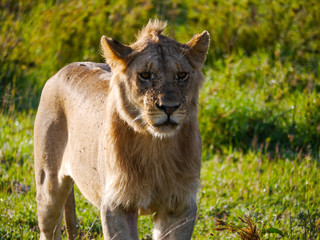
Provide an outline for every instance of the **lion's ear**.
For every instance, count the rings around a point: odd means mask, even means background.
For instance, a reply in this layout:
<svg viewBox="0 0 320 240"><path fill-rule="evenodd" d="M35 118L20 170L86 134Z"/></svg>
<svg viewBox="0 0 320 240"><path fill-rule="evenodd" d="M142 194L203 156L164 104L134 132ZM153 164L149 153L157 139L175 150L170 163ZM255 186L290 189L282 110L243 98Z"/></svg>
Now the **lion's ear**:
<svg viewBox="0 0 320 240"><path fill-rule="evenodd" d="M133 49L111 38L107 38L106 36L102 36L101 39L102 56L105 58L107 63L113 66L120 64L125 64L129 58L129 56L133 53Z"/></svg>
<svg viewBox="0 0 320 240"><path fill-rule="evenodd" d="M208 50L210 42L210 36L208 32L204 31L200 34L195 35L191 38L192 39L185 44L189 47L187 55L188 58L195 67L201 68L205 60Z"/></svg>

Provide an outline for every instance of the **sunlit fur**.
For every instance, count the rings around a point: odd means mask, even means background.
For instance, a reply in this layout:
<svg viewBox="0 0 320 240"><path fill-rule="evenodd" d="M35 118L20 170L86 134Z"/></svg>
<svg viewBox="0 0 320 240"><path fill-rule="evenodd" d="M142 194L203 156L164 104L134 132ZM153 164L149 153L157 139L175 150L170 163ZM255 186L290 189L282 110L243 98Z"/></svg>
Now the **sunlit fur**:
<svg viewBox="0 0 320 240"><path fill-rule="evenodd" d="M161 137L172 136L181 129L181 125L195 117L197 113L197 107L198 91L203 79L197 60L204 61L197 55L205 55L207 49L207 45L202 49L191 53L190 48L198 39L195 39L187 44L181 44L163 35L162 34L166 24L159 21L153 21L148 24L138 35L137 41L130 45L132 52L124 59L120 59L116 56L106 47L102 50L108 64L117 68L118 72L113 78L114 88L117 93L117 98L122 99L117 103L118 111L124 120L129 124L137 131L142 132L147 131L156 137ZM182 105L171 116L177 126L157 126L166 119L166 114L162 111L156 108L155 104L159 96L167 92L167 98L173 98ZM139 72L151 72L152 76L151 83L139 81L138 76ZM185 72L189 73L188 79L183 82L179 82L176 78L176 74L180 72ZM206 31L203 35L208 38ZM105 45L102 40L102 47Z"/></svg>
<svg viewBox="0 0 320 240"><path fill-rule="evenodd" d="M133 128L132 141L129 136L119 139L121 135L117 132L109 135L111 142L113 138L121 140L114 145L119 145L121 150L113 163L112 169L125 168L117 171L112 171L112 180L108 181L109 197L113 199L114 203L130 206L147 208L155 194L154 189L161 192L161 198L170 199L170 195L174 195L181 201L188 201L188 195L192 198L197 189L200 163L201 144L197 122L197 108L199 88L203 80L203 76L199 68L195 67L193 58L198 54L188 52L191 44L187 45L178 43L174 40L162 35L166 24L159 21L151 21L138 35L138 40L129 46L133 51L124 59L120 59L102 44L102 49L107 62L116 68L110 83L110 96L115 95L109 105L116 108L116 114L121 118L113 123L119 125L124 121L121 130L128 125ZM178 101L181 105L170 117L175 124L165 124L168 117L163 111L157 108L155 104L161 94ZM132 171L132 167L125 162L121 163L122 159L132 158L133 155L138 163L138 167L147 170L143 175L144 183L139 183L140 176L134 176L136 171ZM191 179L192 184L177 181L177 172L183 172L186 166L188 170L184 171L184 176ZM189 79L182 83L178 82L175 76L179 72L189 72ZM139 80L138 74L145 71L152 73L151 81L147 82ZM181 148L179 141L190 146L190 154L185 148ZM130 152L130 156L121 156L123 152ZM151 158L153 167L143 166L150 163ZM184 165L176 166L182 159ZM206 53L208 46L206 42L205 50L202 54ZM128 188L122 185L128 183ZM150 187L140 187L146 184ZM168 191L168 186L174 191ZM171 182L169 185L164 183ZM133 144L132 150L130 144Z"/></svg>
<svg viewBox="0 0 320 240"><path fill-rule="evenodd" d="M136 41L128 47L105 37L101 38L102 52L109 65L90 63L73 63L62 69L47 82L43 90L35 124L35 169L37 188L38 216L42 239L59 239L60 233L54 230L61 225L63 205L75 182L83 195L96 206L101 209L103 230L105 239L111 239L118 233L120 239L135 239L124 229L114 234L111 229L117 229L119 222L125 221L123 214L155 213L156 228L155 239L161 238L167 229L185 218L194 220L169 233L172 239L190 239L192 232L196 211L195 197L199 186L201 159L201 141L197 119L198 92L203 80L201 70L209 44L209 36L207 31L195 36L184 45L162 34L166 24L159 21L150 21L146 27L139 33ZM178 106L169 116L160 106ZM138 78L140 72L151 72L151 77L147 81ZM188 79L179 80L176 75L180 72L188 72ZM137 230L131 230L130 234L135 234Z"/></svg>

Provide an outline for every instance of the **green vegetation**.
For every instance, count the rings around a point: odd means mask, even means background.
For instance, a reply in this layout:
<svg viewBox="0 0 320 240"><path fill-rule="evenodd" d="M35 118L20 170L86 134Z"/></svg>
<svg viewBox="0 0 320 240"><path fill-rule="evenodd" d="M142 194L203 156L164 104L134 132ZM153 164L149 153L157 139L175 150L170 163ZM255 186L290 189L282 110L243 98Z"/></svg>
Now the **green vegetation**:
<svg viewBox="0 0 320 240"><path fill-rule="evenodd" d="M290 61L283 65L279 59L273 60L265 53L257 52L249 57L241 53L224 59L220 59L215 62L214 66L206 71L207 78L200 99L200 122L205 152L209 153L216 152L221 152L221 148L231 145L235 148L244 150L257 149L267 152L275 152L286 157L294 157L300 152L312 153L319 160L320 132L320 115L319 78L312 79L306 68L301 66L299 72ZM298 79L306 84L297 84Z"/></svg>
<svg viewBox="0 0 320 240"><path fill-rule="evenodd" d="M37 239L38 230L36 217L35 186L33 168L33 123L41 90L46 80L64 65L74 61L103 61L99 54L99 40L102 35L113 37L125 43L134 42L134 34L151 18L157 17L168 21L167 34L182 42L188 41L193 35L207 29L211 35L211 45L204 71L206 78L200 97L199 122L203 140L202 188L198 195L199 215L193 239L236 239L236 234L215 231L215 217L221 218L237 225L243 224L237 217L247 213L249 208L253 220L260 230L262 239L320 239L320 164L319 160L320 142L320 5L318 0L302 1L295 0L267 1L250 0L238 1L234 0L196 1L187 0L167 1L140 0L74 1L7 0L0 2L0 165L0 239ZM76 190L77 214L82 238L102 239L102 230L98 211ZM140 218L139 226L141 239L151 239L152 217L145 216Z"/></svg>

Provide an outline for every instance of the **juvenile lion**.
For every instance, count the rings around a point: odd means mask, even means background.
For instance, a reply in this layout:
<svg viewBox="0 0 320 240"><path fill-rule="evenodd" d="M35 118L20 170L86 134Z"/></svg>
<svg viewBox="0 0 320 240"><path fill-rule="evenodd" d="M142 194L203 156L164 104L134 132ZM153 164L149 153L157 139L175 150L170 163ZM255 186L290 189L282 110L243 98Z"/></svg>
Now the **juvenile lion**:
<svg viewBox="0 0 320 240"><path fill-rule="evenodd" d="M101 210L104 239L138 239L137 220L139 214L155 214L154 239L190 239L194 227L197 209L196 202L196 193L199 186L201 143L197 120L198 93L203 77L201 70L209 45L209 35L206 31L193 37L187 44L181 44L163 35L165 24L156 20L149 23L140 33L136 42L129 46L124 45L115 40L102 36L101 41L103 55L109 65L93 63L73 63L65 67L48 80L43 90L35 123L34 133L35 169L37 192L38 218L42 239L61 239L61 223L64 210L69 238L73 239L76 235L73 185L75 182L85 197Z"/></svg>

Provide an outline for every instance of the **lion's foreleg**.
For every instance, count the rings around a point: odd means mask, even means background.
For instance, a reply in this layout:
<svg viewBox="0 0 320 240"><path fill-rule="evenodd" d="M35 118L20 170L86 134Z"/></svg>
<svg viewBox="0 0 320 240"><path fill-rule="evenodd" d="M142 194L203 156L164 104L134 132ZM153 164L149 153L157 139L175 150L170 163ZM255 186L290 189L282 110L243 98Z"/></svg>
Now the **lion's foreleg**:
<svg viewBox="0 0 320 240"><path fill-rule="evenodd" d="M188 204L181 208L181 207L173 211L162 210L158 211L155 217L155 224L153 234L153 239L158 240L168 239L173 240L184 240L191 239L195 223L197 211L197 206L195 200L193 200Z"/></svg>
<svg viewBox="0 0 320 240"><path fill-rule="evenodd" d="M138 229L137 225L138 217L138 211L128 211L120 207L114 209L110 208L106 205L103 204L101 208L101 214L103 230L104 238L106 240L138 240Z"/></svg>
<svg viewBox="0 0 320 240"><path fill-rule="evenodd" d="M54 173L52 177L49 173L45 174L44 172L45 178L44 183L37 181L37 199L38 215L38 219L40 230L40 239L43 240L48 239L52 240L52 239L56 240L61 239L61 224L63 213L63 208L66 200L72 188L73 184L72 180L68 178L61 180L61 184Z"/></svg>

